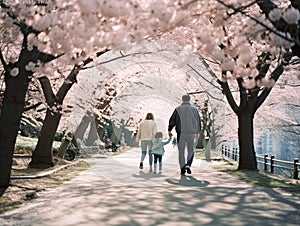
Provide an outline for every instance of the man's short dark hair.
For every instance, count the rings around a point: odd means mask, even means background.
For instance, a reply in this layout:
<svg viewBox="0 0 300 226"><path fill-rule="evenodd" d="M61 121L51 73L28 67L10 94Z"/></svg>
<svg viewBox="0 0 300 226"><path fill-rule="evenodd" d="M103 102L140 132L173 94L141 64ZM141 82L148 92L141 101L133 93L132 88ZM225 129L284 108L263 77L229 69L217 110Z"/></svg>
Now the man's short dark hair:
<svg viewBox="0 0 300 226"><path fill-rule="evenodd" d="M187 94L186 94L182 96L182 101L185 102L189 102L190 100L190 96Z"/></svg>

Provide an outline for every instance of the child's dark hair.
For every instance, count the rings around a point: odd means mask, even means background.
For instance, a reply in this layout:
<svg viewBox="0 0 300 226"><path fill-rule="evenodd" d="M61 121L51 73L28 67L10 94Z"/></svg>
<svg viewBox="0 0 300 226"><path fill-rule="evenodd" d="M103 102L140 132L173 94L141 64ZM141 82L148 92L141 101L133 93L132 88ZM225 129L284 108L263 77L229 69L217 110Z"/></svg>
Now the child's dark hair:
<svg viewBox="0 0 300 226"><path fill-rule="evenodd" d="M162 132L158 132L155 134L155 138L162 138L163 137L163 133Z"/></svg>

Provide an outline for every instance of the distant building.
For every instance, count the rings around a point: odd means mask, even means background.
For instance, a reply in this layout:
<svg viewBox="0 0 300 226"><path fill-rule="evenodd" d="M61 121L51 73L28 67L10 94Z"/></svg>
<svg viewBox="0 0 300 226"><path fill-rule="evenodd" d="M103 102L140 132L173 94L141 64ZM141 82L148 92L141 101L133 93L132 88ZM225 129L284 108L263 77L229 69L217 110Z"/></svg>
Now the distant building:
<svg viewBox="0 0 300 226"><path fill-rule="evenodd" d="M262 155L266 154L269 156L273 155L274 157L278 159L292 161L296 158L300 158L300 148L297 144L297 142L293 140L293 136L286 133L283 134L276 130L272 131L268 129L263 132L263 134L258 138L257 138L255 146L256 153Z"/></svg>

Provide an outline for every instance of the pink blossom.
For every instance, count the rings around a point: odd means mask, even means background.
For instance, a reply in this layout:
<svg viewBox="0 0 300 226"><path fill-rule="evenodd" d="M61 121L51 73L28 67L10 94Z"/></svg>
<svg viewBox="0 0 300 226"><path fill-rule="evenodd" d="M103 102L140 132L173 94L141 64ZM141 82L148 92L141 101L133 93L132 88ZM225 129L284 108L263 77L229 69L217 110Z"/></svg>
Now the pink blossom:
<svg viewBox="0 0 300 226"><path fill-rule="evenodd" d="M270 20L272 21L276 21L280 19L283 13L283 10L279 8L274 8L276 9L271 10L268 16L269 16Z"/></svg>
<svg viewBox="0 0 300 226"><path fill-rule="evenodd" d="M246 81L243 83L243 86L247 89L251 89L255 88L256 84L256 83L254 79L250 79Z"/></svg>
<svg viewBox="0 0 300 226"><path fill-rule="evenodd" d="M266 77L262 79L257 81L257 85L260 87L268 87L270 88L274 86L275 84L275 83L274 79Z"/></svg>
<svg viewBox="0 0 300 226"><path fill-rule="evenodd" d="M14 77L18 76L19 72L19 69L17 67L13 68L10 72L10 74L13 78Z"/></svg>
<svg viewBox="0 0 300 226"><path fill-rule="evenodd" d="M298 24L300 17L300 15L299 10L292 7L288 8L283 14L283 19L289 24Z"/></svg>
<svg viewBox="0 0 300 226"><path fill-rule="evenodd" d="M232 60L228 60L229 59L225 60L225 61L221 63L220 68L221 66L222 71L233 71L234 69L234 61Z"/></svg>

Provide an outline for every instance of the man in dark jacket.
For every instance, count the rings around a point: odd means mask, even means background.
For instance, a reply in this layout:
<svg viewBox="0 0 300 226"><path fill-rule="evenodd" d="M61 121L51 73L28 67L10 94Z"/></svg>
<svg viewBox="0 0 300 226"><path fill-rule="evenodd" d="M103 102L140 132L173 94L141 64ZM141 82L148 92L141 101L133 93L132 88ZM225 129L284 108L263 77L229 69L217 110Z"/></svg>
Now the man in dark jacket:
<svg viewBox="0 0 300 226"><path fill-rule="evenodd" d="M171 135L171 132L174 127L177 133L177 142L179 153L179 163L182 176L186 173L191 174L191 166L193 161L194 155L194 145L195 141L199 138L199 134L201 129L201 120L199 112L196 107L192 106L190 103L190 95L182 95L182 104L175 109L172 115L169 120L168 131L169 135ZM187 146L188 155L187 156L187 162L185 159L185 147Z"/></svg>

